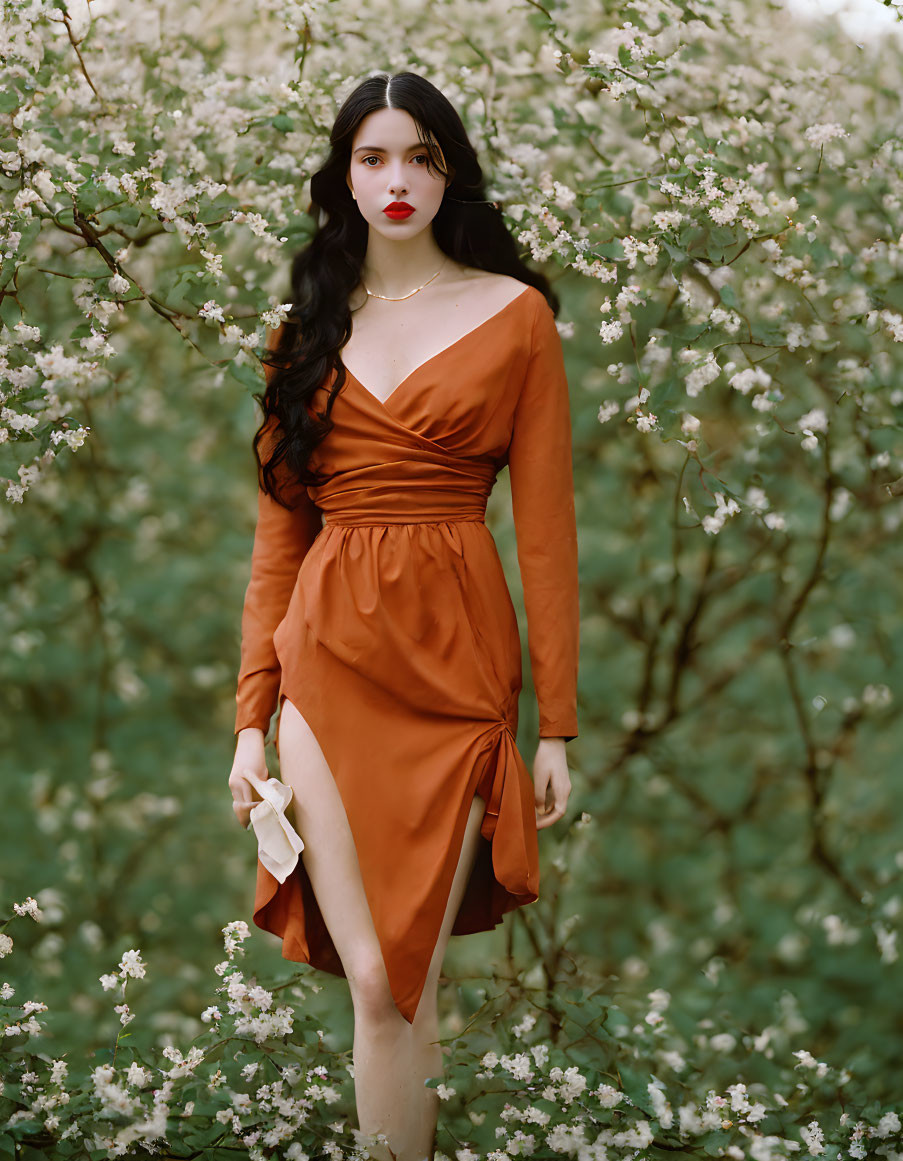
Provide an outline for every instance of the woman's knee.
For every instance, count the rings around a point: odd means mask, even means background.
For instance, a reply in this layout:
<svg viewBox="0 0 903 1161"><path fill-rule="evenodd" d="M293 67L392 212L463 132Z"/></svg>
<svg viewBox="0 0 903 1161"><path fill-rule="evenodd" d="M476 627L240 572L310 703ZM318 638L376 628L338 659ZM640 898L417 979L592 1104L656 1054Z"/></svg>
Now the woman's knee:
<svg viewBox="0 0 903 1161"><path fill-rule="evenodd" d="M386 1019L398 1014L381 950L377 947L373 949L362 948L349 957L349 963L344 965L356 1013L366 1015L371 1019Z"/></svg>

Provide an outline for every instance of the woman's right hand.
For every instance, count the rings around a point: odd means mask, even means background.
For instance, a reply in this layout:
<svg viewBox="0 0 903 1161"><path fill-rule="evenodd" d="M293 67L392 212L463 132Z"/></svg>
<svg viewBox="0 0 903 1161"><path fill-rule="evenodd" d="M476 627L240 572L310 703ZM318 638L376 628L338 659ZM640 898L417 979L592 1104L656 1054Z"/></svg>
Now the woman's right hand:
<svg viewBox="0 0 903 1161"><path fill-rule="evenodd" d="M261 799L253 796L253 788L242 773L246 771L265 781L269 776L265 756L264 730L254 727L246 727L238 732L235 755L228 783L233 795L233 810L242 827L247 828L250 821L250 811Z"/></svg>

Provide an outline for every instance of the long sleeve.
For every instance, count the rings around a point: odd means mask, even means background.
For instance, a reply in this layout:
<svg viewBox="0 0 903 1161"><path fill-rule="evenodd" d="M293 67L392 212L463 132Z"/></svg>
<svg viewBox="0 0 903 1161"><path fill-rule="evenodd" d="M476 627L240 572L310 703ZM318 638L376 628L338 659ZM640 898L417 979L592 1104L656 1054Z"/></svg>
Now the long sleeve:
<svg viewBox="0 0 903 1161"><path fill-rule="evenodd" d="M251 577L245 593L241 622L241 662L237 681L235 733L249 726L259 727L266 733L275 710L281 676L281 669L273 643L273 633L286 612L301 563L322 527L322 514L310 498L306 488L295 485L291 491L292 510L286 509L258 486L258 513L251 559ZM265 371L268 379L274 373L268 366Z"/></svg>
<svg viewBox="0 0 903 1161"><path fill-rule="evenodd" d="M514 414L508 459L519 568L522 579L532 677L538 704L540 737L564 737L567 742L578 735L577 698L579 619L578 552L574 494L569 396L562 347L553 312L544 299L538 300L532 328L530 360Z"/></svg>

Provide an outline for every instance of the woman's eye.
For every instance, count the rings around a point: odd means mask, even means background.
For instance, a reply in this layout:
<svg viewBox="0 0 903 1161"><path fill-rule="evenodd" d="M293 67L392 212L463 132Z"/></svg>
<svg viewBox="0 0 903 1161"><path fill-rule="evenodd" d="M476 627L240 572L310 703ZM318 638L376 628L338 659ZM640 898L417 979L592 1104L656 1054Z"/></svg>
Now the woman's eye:
<svg viewBox="0 0 903 1161"><path fill-rule="evenodd" d="M379 158L374 155L369 155L362 159L362 163L367 167L373 168L371 166L367 166L367 162L372 161L379 161ZM415 155L414 160L422 159L429 164L429 156L425 154Z"/></svg>

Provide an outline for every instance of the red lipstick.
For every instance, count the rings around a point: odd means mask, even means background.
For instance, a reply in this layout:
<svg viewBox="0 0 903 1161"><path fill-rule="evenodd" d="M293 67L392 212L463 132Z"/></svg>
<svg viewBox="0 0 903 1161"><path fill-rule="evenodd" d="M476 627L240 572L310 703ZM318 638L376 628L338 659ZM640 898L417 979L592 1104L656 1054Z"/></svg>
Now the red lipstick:
<svg viewBox="0 0 903 1161"><path fill-rule="evenodd" d="M385 207L383 212L391 219L396 220L403 220L409 216L414 212L414 208L405 202L395 201L390 203Z"/></svg>

